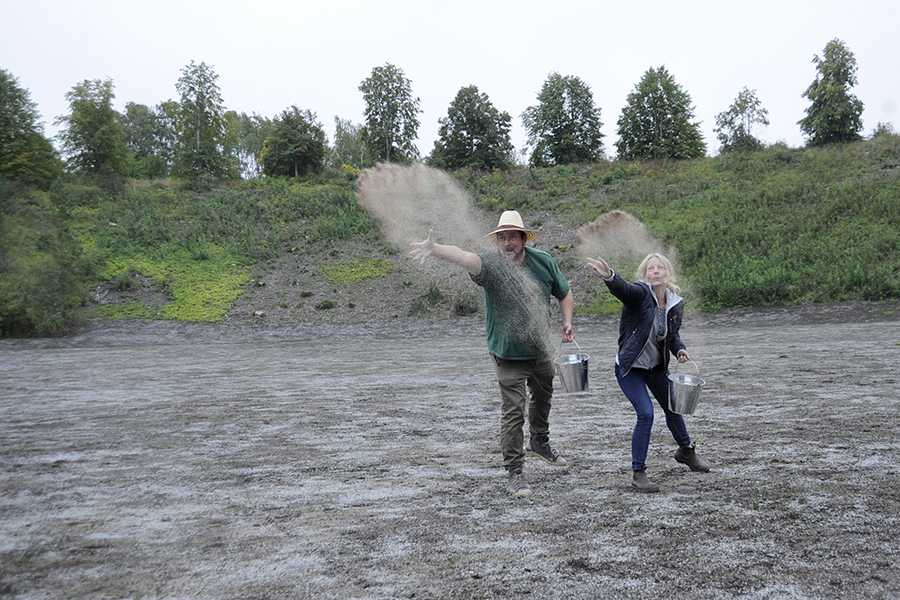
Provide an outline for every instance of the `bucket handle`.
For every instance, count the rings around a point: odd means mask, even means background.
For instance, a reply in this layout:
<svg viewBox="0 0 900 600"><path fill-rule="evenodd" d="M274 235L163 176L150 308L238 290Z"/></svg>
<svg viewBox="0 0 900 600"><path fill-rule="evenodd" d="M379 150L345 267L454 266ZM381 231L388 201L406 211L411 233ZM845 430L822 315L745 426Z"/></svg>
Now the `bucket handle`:
<svg viewBox="0 0 900 600"><path fill-rule="evenodd" d="M570 342L575 344L578 348L578 353L581 354L581 349L579 344L578 344L574 339ZM562 347L565 342L561 342L558 353L560 357L561 355L562 357Z"/></svg>
<svg viewBox="0 0 900 600"><path fill-rule="evenodd" d="M699 376L699 368L695 362L691 359L687 359L696 367L698 378ZM675 369L673 369L672 374L674 375L677 371L678 366L682 363L676 361Z"/></svg>

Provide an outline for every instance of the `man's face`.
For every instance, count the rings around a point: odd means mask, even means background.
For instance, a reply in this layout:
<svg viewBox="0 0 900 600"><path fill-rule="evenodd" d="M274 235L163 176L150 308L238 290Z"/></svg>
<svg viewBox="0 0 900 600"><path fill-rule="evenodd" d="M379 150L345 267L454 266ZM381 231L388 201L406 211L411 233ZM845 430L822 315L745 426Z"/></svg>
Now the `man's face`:
<svg viewBox="0 0 900 600"><path fill-rule="evenodd" d="M511 231L501 231L496 234L499 249L502 255L515 262L520 263L524 261L525 237L523 232L516 230Z"/></svg>

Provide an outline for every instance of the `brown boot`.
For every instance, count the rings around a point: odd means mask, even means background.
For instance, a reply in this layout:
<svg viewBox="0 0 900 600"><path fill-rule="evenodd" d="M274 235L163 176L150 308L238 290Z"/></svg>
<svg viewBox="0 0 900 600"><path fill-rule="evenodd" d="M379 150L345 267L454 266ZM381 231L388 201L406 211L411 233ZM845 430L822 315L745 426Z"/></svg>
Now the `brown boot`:
<svg viewBox="0 0 900 600"><path fill-rule="evenodd" d="M678 449L674 457L677 462L688 465L692 471L707 472L711 469L708 464L698 457L695 451L696 445L695 443L687 447Z"/></svg>
<svg viewBox="0 0 900 600"><path fill-rule="evenodd" d="M632 486L638 491L644 493L650 493L659 492L659 487L649 479L646 473L646 467L642 467L642 468L633 472Z"/></svg>

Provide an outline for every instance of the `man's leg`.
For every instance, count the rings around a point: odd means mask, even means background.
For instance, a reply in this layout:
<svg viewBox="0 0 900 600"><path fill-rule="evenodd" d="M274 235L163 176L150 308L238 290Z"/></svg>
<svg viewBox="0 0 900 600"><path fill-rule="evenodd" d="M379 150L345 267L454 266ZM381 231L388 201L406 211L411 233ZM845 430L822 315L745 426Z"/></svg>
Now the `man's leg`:
<svg viewBox="0 0 900 600"><path fill-rule="evenodd" d="M525 421L526 399L526 384L531 370L525 368L524 361L509 361L493 356L496 371L501 394L501 415L500 438L504 468L510 471L522 468L524 463L523 438L523 429Z"/></svg>
<svg viewBox="0 0 900 600"><path fill-rule="evenodd" d="M531 361L532 369L528 382L530 393L528 412L530 439L526 448L526 452L541 458L552 466L567 467L567 461L551 446L549 438L550 431L549 424L549 416L552 402L554 369L553 363L549 358Z"/></svg>
<svg viewBox="0 0 900 600"><path fill-rule="evenodd" d="M532 438L546 439L549 435L549 416L552 404L554 369L552 361L548 358L529 362L531 366L531 373L528 379L528 385L530 392L528 405L529 433Z"/></svg>

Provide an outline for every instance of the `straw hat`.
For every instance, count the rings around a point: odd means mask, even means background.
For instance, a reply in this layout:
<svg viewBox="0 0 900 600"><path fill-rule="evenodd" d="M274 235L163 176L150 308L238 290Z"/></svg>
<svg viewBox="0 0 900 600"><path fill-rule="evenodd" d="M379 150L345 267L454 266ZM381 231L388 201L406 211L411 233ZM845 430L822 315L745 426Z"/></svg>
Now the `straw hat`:
<svg viewBox="0 0 900 600"><path fill-rule="evenodd" d="M504 211L501 215L498 224L497 229L485 236L496 240L496 234L501 231L516 230L526 233L525 241L528 242L532 241L538 237L538 232L534 230L526 229L520 215L517 211Z"/></svg>

